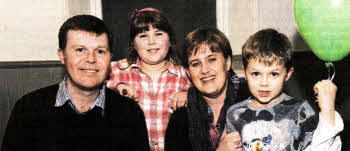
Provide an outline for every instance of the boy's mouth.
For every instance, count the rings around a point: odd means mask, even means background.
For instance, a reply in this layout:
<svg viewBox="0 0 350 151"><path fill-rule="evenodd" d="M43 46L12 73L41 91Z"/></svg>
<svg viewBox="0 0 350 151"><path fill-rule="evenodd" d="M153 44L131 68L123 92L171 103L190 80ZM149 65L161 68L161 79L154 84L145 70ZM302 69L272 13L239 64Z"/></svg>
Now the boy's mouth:
<svg viewBox="0 0 350 151"><path fill-rule="evenodd" d="M270 95L270 91L259 91L258 93L260 97L268 97Z"/></svg>

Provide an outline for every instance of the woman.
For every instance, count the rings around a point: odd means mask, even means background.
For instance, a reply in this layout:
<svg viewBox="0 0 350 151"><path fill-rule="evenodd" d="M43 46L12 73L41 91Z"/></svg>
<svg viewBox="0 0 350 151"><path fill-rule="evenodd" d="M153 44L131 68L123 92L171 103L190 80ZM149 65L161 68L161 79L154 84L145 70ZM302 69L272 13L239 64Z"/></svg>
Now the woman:
<svg viewBox="0 0 350 151"><path fill-rule="evenodd" d="M188 34L186 38L182 55L182 60L187 74L193 85L188 91L187 103L187 108L182 108L175 111L170 119L166 133L165 144L165 150L169 151L176 150L191 150L200 151L223 150L241 150L240 138L239 134L234 132L226 135L225 129L226 121L226 111L232 104L237 103L238 95L239 80L231 68L232 50L228 40L224 34L217 29L207 28L197 29Z"/></svg>

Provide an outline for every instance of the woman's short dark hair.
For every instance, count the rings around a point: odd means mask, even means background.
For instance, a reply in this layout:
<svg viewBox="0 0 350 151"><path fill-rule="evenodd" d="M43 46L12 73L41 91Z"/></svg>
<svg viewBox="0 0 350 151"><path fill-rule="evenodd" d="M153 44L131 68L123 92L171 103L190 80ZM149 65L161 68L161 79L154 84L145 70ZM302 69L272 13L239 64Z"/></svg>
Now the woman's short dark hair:
<svg viewBox="0 0 350 151"><path fill-rule="evenodd" d="M174 31L167 16L165 14L158 10L153 8L146 8L139 10L135 10L130 17L129 22L129 38L130 36L129 43L129 55L127 59L130 64L136 63L136 60L140 57L135 49L134 42L135 38L138 34L149 30L150 26L154 28L158 29L167 33L169 37L170 43L170 47L168 51L168 53L165 59L168 60L172 61L173 63L177 64L176 48L176 44Z"/></svg>
<svg viewBox="0 0 350 151"><path fill-rule="evenodd" d="M182 64L185 68L189 68L189 56L197 53L199 49L203 44L207 45L212 52L217 52L222 53L225 59L228 59L228 57L232 58L232 50L229 41L225 35L219 30L215 28L199 28L194 30L187 35L185 39L183 52L181 55Z"/></svg>

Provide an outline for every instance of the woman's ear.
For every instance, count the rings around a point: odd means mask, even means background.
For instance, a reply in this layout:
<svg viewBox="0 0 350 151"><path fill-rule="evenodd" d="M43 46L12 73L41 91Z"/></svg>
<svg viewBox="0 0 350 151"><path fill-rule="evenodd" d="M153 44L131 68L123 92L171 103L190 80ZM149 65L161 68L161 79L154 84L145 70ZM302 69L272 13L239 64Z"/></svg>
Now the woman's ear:
<svg viewBox="0 0 350 151"><path fill-rule="evenodd" d="M231 68L232 62L231 61L231 57L228 57L226 60L226 72L228 72Z"/></svg>

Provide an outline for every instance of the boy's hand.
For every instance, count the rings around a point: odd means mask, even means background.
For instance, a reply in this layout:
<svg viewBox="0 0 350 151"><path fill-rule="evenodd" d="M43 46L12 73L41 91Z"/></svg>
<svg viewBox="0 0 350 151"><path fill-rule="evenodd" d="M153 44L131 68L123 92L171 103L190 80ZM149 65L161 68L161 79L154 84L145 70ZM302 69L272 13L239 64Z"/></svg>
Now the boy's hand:
<svg viewBox="0 0 350 151"><path fill-rule="evenodd" d="M226 126L225 128L221 138L217 149L215 150L218 151L242 151L242 141L239 132L235 131L228 134L226 132Z"/></svg>
<svg viewBox="0 0 350 151"><path fill-rule="evenodd" d="M135 99L133 100L138 101L137 98L138 100L138 97L135 90L133 88L126 84L122 83L121 83L117 85L116 90L118 93L122 95L131 99Z"/></svg>
<svg viewBox="0 0 350 151"><path fill-rule="evenodd" d="M119 60L118 63L117 61L118 67L120 70L124 70L128 68L129 66L130 68L130 65L127 61L126 59L121 59L123 60Z"/></svg>
<svg viewBox="0 0 350 151"><path fill-rule="evenodd" d="M183 106L187 107L187 97L188 91L180 91L178 92L173 95L171 108L174 110L176 110L178 108L185 107Z"/></svg>
<svg viewBox="0 0 350 151"><path fill-rule="evenodd" d="M336 123L334 123L335 115L335 101L337 88L336 85L329 80L324 80L317 82L314 87L314 90L316 94L317 92L318 104L321 110L321 115L325 118L333 125Z"/></svg>

